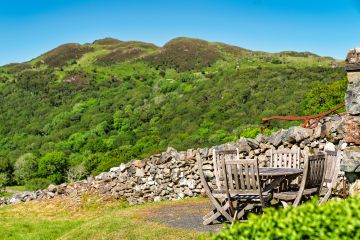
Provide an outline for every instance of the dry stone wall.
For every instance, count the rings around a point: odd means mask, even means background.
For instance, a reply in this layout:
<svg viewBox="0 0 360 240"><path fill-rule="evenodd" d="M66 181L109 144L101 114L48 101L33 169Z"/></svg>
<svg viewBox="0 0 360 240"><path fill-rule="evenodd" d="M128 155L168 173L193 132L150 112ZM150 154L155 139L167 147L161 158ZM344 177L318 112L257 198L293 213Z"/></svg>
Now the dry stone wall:
<svg viewBox="0 0 360 240"><path fill-rule="evenodd" d="M186 151L178 151L170 147L163 153L154 155L147 159L134 160L116 167L111 168L109 172L105 172L93 177L73 183L65 183L57 186L51 185L46 189L30 192L20 193L9 199L0 199L0 204L7 204L38 199L47 199L62 196L67 196L80 199L83 194L94 193L126 200L131 204L139 204L147 202L166 200L172 200L203 195L204 191L201 184L196 162L196 153L202 157L205 176L215 185L214 178L212 160L213 149L221 150L240 149L240 158L256 158L261 166L266 166L270 158L270 149L295 149L300 148L301 155L311 154L326 150L336 150L343 151L344 149L359 148L356 144L360 141L360 136L348 131L360 127L360 118L349 115L337 115L323 119L314 129L298 127L292 127L287 130L281 130L269 136L259 135L254 139L242 138L235 142L231 142L221 145L208 148L190 149ZM347 171L360 171L360 161L350 161L348 165L344 165ZM348 159L360 159L357 155L344 151L344 156ZM354 126L349 126L349 117Z"/></svg>

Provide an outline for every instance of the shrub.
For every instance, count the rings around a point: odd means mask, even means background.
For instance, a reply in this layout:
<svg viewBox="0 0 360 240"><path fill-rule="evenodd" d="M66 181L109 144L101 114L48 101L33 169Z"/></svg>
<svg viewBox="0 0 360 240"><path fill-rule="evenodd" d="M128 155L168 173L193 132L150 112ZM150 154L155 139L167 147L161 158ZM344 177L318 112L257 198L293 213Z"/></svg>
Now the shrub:
<svg viewBox="0 0 360 240"><path fill-rule="evenodd" d="M5 173L0 173L0 193L4 192L9 180L7 174Z"/></svg>
<svg viewBox="0 0 360 240"><path fill-rule="evenodd" d="M38 167L38 171L41 176L45 177L49 180L54 183L60 183L64 180L63 177L68 165L67 159L64 153L60 152L50 152L45 155L39 159Z"/></svg>
<svg viewBox="0 0 360 240"><path fill-rule="evenodd" d="M43 55L43 61L48 65L54 67L60 67L66 65L68 61L80 59L84 54L93 50L93 48L88 46L83 46L79 44L74 43L70 43L68 44L64 44L59 46L48 52Z"/></svg>
<svg viewBox="0 0 360 240"><path fill-rule="evenodd" d="M27 181L25 185L26 189L34 191L40 189L44 189L48 187L51 183L51 181L47 179L43 178L35 178L28 181Z"/></svg>
<svg viewBox="0 0 360 240"><path fill-rule="evenodd" d="M35 156L31 153L26 153L18 158L15 163L14 168L14 172L15 180L20 184L22 184L27 181L31 179L36 173L37 169L37 161Z"/></svg>
<svg viewBox="0 0 360 240"><path fill-rule="evenodd" d="M360 199L355 197L344 200L337 200L331 201L321 206L317 206L314 201L305 204L297 208L279 209L267 209L263 215L250 215L248 222L244 223L237 222L232 227L228 226L217 235L212 238L216 240L225 239L316 239L360 239Z"/></svg>

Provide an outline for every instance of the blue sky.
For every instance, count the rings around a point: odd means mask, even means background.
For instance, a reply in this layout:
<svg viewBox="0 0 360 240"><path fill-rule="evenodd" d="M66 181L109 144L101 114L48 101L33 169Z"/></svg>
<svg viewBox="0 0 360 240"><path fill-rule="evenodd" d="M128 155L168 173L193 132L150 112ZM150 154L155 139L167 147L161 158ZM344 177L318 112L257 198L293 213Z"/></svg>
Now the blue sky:
<svg viewBox="0 0 360 240"><path fill-rule="evenodd" d="M74 42L82 43L91 42L97 39L111 36L123 40L140 40L154 43L161 46L169 40L175 37L182 36L200 38L210 41L219 41L255 50L274 52L286 50L309 51L322 55L330 56L340 59L344 58L348 49L360 45L360 0L250 0L246 1L234 0L151 0L134 0L128 1L116 0L29 0L25 1L13 0L0 0L0 65L12 62L20 62L29 60L63 43Z"/></svg>

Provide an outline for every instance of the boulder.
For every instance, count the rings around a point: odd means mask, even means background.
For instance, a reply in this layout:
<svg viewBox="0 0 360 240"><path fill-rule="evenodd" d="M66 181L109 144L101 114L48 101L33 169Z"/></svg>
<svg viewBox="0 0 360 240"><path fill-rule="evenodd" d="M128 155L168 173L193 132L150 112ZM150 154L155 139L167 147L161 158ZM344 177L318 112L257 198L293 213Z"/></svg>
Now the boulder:
<svg viewBox="0 0 360 240"><path fill-rule="evenodd" d="M57 187L53 184L50 184L47 189L49 192L55 193L57 191Z"/></svg>
<svg viewBox="0 0 360 240"><path fill-rule="evenodd" d="M274 133L273 133L269 139L269 143L276 147L280 145L282 143L282 139L286 133L288 131L286 131L282 129L278 131Z"/></svg>
<svg viewBox="0 0 360 240"><path fill-rule="evenodd" d="M142 168L145 167L146 163L146 161L142 160L134 160L132 163L133 166L138 168Z"/></svg>
<svg viewBox="0 0 360 240"><path fill-rule="evenodd" d="M283 142L293 143L297 143L300 142L305 139L309 138L313 133L313 129L310 129L297 126L293 126L295 127L290 127L283 136L282 139Z"/></svg>
<svg viewBox="0 0 360 240"><path fill-rule="evenodd" d="M344 148L343 155L343 161L341 162L340 169L345 172L360 172L360 147L358 146L352 146L345 149Z"/></svg>

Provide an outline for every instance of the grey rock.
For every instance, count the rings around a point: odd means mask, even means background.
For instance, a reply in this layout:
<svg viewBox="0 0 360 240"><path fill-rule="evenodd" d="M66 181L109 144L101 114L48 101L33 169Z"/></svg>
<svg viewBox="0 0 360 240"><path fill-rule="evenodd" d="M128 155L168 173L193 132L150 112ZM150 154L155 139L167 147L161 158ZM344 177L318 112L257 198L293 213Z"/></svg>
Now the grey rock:
<svg viewBox="0 0 360 240"><path fill-rule="evenodd" d="M139 177L143 177L145 175L144 170L140 168L136 168L135 176Z"/></svg>
<svg viewBox="0 0 360 240"><path fill-rule="evenodd" d="M283 142L294 143L300 142L305 139L310 137L313 133L313 129L303 128L304 127L293 126L295 127L290 127L287 131L282 137L282 140Z"/></svg>
<svg viewBox="0 0 360 240"><path fill-rule="evenodd" d="M115 172L121 169L119 168L121 167L112 167L111 169L110 167L110 172Z"/></svg>
<svg viewBox="0 0 360 240"><path fill-rule="evenodd" d="M47 189L49 192L55 193L57 191L57 187L53 184L50 184Z"/></svg>
<svg viewBox="0 0 360 240"><path fill-rule="evenodd" d="M346 148L343 152L343 160L341 163L340 167L341 171L348 172L360 172L360 147L356 146Z"/></svg>
<svg viewBox="0 0 360 240"><path fill-rule="evenodd" d="M273 134L272 135L269 140L269 143L276 147L280 145L282 143L282 139L283 137L286 133L286 131L282 129L283 130L278 131Z"/></svg>
<svg viewBox="0 0 360 240"><path fill-rule="evenodd" d="M247 144L252 148L250 149L257 149L259 146L259 142L257 140L248 138L247 140Z"/></svg>

